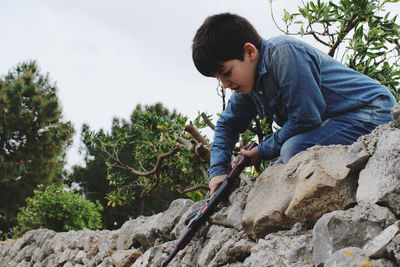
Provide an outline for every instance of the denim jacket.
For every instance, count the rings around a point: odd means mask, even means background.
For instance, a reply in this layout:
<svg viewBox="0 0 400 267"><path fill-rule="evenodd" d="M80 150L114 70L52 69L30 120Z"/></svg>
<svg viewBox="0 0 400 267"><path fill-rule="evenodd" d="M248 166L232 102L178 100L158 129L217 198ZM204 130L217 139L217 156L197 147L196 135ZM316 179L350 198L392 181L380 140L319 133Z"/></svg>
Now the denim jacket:
<svg viewBox="0 0 400 267"><path fill-rule="evenodd" d="M244 132L249 126L253 118L258 114L272 118L281 128L265 138L258 148L260 159L272 159L279 156L281 145L289 138L300 133L308 131L322 124L324 120L359 108L366 105L377 97L383 95L393 97L388 89L369 77L347 67L323 52L299 40L286 36L281 36L267 40L263 40L259 53L258 72L254 88L250 94L233 93L229 100L225 111L221 113L216 125L214 135L214 140L211 147L211 162L209 173L211 178L217 175L226 174L230 163L233 149L239 138L239 134Z"/></svg>

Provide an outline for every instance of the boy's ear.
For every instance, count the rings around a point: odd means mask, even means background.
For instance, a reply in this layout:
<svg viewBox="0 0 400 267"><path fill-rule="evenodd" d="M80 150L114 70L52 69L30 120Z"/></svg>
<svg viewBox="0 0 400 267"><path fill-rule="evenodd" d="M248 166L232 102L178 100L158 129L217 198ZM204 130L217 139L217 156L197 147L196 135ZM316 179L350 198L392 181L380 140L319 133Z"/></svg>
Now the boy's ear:
<svg viewBox="0 0 400 267"><path fill-rule="evenodd" d="M248 56L252 61L256 59L258 54L258 50L252 43L246 42L244 45L244 56Z"/></svg>

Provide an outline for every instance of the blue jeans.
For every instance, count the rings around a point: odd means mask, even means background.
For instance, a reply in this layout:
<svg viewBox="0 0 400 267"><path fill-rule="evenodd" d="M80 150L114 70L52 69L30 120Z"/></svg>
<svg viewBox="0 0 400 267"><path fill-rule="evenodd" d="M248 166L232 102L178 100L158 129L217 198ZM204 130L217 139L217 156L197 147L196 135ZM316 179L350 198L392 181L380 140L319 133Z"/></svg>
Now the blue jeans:
<svg viewBox="0 0 400 267"><path fill-rule="evenodd" d="M356 141L361 136L369 133L379 125L387 123L392 120L391 109L396 103L395 99L385 96L379 96L368 105L351 112L327 119L318 127L310 131L299 134L290 138L282 145L280 153L280 159L275 163L287 163L292 156L315 145L324 146L337 144L342 145L349 145Z"/></svg>

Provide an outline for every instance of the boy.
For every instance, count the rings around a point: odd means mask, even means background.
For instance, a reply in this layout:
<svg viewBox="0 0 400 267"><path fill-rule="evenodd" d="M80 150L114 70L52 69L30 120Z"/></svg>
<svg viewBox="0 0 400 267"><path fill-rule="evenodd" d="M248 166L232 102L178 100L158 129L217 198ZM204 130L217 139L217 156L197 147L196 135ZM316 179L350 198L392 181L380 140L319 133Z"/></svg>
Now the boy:
<svg viewBox="0 0 400 267"><path fill-rule="evenodd" d="M376 126L389 122L392 118L390 112L396 101L388 89L370 78L343 65L326 54L301 41L285 36L278 37L267 40L262 39L250 23L246 19L233 14L225 13L209 17L198 30L193 40L192 53L194 63L199 72L206 76L219 78L224 88L229 88L234 91L230 98L225 111L221 113L215 128L214 139L211 149L211 165L209 170L210 178L210 196L226 177L233 149L238 140L240 134L248 128L253 118L258 114L271 118L282 128L265 138L259 146L249 151L240 151L244 155L250 157L253 164L262 159L272 159L280 155L279 163L286 163L293 155L315 145L351 144L360 136L371 132Z"/></svg>

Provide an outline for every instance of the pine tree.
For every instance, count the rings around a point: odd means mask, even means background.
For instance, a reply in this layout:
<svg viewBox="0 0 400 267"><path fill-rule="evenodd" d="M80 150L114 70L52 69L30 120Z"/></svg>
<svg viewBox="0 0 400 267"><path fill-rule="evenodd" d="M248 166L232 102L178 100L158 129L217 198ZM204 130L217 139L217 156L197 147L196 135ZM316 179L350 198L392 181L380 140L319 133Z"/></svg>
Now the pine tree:
<svg viewBox="0 0 400 267"><path fill-rule="evenodd" d="M47 184L55 180L60 179L63 171L66 148L71 142L74 130L70 122L61 122L61 116L62 112L56 92L57 88L50 80L48 74L44 75L40 73L37 62L31 61L20 64L10 70L8 74L0 79L0 217L0 230L7 231L15 222L17 212L19 207L23 206L25 198L33 194L33 190L39 184Z"/></svg>

